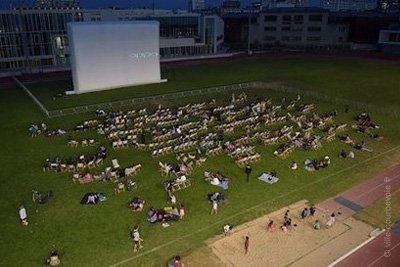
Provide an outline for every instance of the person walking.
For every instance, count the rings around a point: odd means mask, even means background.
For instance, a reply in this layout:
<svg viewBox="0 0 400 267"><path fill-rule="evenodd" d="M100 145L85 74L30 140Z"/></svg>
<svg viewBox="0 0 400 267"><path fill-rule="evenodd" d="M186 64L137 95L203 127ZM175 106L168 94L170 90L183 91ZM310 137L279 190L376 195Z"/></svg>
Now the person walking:
<svg viewBox="0 0 400 267"><path fill-rule="evenodd" d="M246 165L245 171L246 177L246 181L249 182L250 175L252 171L252 169L250 165Z"/></svg>
<svg viewBox="0 0 400 267"><path fill-rule="evenodd" d="M19 215L21 223L23 226L27 226L28 224L27 217L27 213L25 208L22 204L19 209Z"/></svg>
<svg viewBox="0 0 400 267"><path fill-rule="evenodd" d="M139 231L139 226L137 225L133 228L132 232L132 236L134 243L134 252L135 252L143 247L142 244L143 240L140 236Z"/></svg>
<svg viewBox="0 0 400 267"><path fill-rule="evenodd" d="M246 236L245 239L244 246L245 250L245 254L249 253L248 252L249 245L250 241L249 240L249 236Z"/></svg>

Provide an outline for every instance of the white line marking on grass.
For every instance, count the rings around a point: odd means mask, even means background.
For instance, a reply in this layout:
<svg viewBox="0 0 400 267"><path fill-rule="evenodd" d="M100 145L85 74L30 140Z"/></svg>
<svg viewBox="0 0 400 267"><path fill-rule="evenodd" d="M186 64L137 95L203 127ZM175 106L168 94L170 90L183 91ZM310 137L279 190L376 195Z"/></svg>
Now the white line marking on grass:
<svg viewBox="0 0 400 267"><path fill-rule="evenodd" d="M126 259L117 263L109 266L114 267L119 266L123 264L151 253L172 244L204 231L219 224L223 223L223 222L234 218L244 214L248 212L258 208L266 204L277 200L285 197L296 192L327 179L331 177L347 171L372 160L375 159L400 148L400 144L398 146L364 160L341 170L326 176L322 177L319 179L305 185L298 187L279 196L271 200L258 204L240 212L234 214L223 219L215 222L188 234L171 241L163 244L143 253L134 256Z"/></svg>

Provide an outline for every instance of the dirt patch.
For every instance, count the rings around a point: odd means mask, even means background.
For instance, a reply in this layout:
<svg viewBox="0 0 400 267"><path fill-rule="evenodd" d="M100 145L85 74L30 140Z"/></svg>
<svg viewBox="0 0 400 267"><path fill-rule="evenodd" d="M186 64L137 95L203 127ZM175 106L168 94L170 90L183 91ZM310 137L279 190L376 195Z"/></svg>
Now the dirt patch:
<svg viewBox="0 0 400 267"><path fill-rule="evenodd" d="M370 226L350 218L343 221L338 220L330 229L326 225L326 213L318 209L314 217L309 217L304 220L300 218L300 213L307 203L303 201L289 206L291 216L293 223L297 224L297 229L286 232L279 230L286 208L262 217L235 228L233 232L227 236L221 235L208 241L212 253L208 250L204 249L190 255L184 260L188 266L258 266L262 267L267 266L318 266L327 265L368 238L368 234L373 230ZM277 229L273 233L267 232L267 225L270 220L274 220ZM245 236L250 236L250 241L249 252L245 255L244 246L244 242ZM313 224L316 219L321 221L322 228L318 231L313 229ZM221 261L216 261L215 254ZM214 254L209 260L208 255ZM200 261L198 256L205 260Z"/></svg>

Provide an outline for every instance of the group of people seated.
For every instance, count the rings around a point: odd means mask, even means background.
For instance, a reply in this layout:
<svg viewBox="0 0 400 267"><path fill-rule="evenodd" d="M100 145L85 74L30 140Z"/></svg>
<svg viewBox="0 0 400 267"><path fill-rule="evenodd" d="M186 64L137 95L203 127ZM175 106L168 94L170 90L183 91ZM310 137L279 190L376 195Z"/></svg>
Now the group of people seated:
<svg viewBox="0 0 400 267"><path fill-rule="evenodd" d="M362 133L368 133L369 129L377 129L380 127L372 121L370 116L368 113L364 112L361 112L356 118L356 119L358 122L357 124L353 125L353 128Z"/></svg>
<svg viewBox="0 0 400 267"><path fill-rule="evenodd" d="M174 167L171 163L167 162L165 163L159 162L160 169L163 174L168 175L182 175L188 172L189 167L188 166L184 161L177 163Z"/></svg>
<svg viewBox="0 0 400 267"><path fill-rule="evenodd" d="M142 211L144 207L145 201L143 200L139 197L134 197L132 201L129 204L129 209L133 212L140 212Z"/></svg>
<svg viewBox="0 0 400 267"><path fill-rule="evenodd" d="M215 173L210 172L206 172L205 171L204 176L205 181L209 181L211 185L218 186L223 188L226 189L228 188L228 183L233 180L221 174L222 173L218 171Z"/></svg>
<svg viewBox="0 0 400 267"><path fill-rule="evenodd" d="M175 205L171 207L165 207L161 209L156 209L153 207L151 207L147 215L148 221L151 223L158 223L156 222L166 223L179 221L181 217L180 212L176 206Z"/></svg>
<svg viewBox="0 0 400 267"><path fill-rule="evenodd" d="M339 138L340 140L345 143L348 144L354 148L358 150L370 152L374 151L373 150L365 147L365 142L363 139L361 142L357 143L350 138L349 134L345 134L347 135L341 136ZM372 138L379 138L381 137L377 134L373 134L369 136Z"/></svg>
<svg viewBox="0 0 400 267"><path fill-rule="evenodd" d="M70 159L72 158L66 159L56 158L51 161L48 157L43 164L43 171L49 170L62 171L67 171L83 170L87 168L93 167L97 165L102 164L104 160L107 156L107 151L104 146L100 146L97 151L94 155L86 155L82 154L76 159Z"/></svg>
<svg viewBox="0 0 400 267"><path fill-rule="evenodd" d="M354 143L354 141L350 138L349 134L345 134L347 135L341 136L340 135L339 140L347 144L353 145Z"/></svg>
<svg viewBox="0 0 400 267"><path fill-rule="evenodd" d="M355 157L355 155L353 151L349 151L348 153L344 150L342 150L340 154L340 157L346 159L346 158L351 159Z"/></svg>
<svg viewBox="0 0 400 267"><path fill-rule="evenodd" d="M89 193L86 193L83 197L80 203L84 205L91 204L96 204L102 201L106 200L106 198L104 194L99 192L98 193L94 193L93 192Z"/></svg>
<svg viewBox="0 0 400 267"><path fill-rule="evenodd" d="M228 199L219 192L215 192L207 195L208 199L209 202L212 203L216 202L218 205L223 204L228 204Z"/></svg>
<svg viewBox="0 0 400 267"><path fill-rule="evenodd" d="M296 230L297 226L297 224L294 224L289 216L289 211L288 209L285 213L283 222L281 226L280 225L280 230L283 232L287 232L289 230ZM270 221L269 226L268 224L268 229L273 225L273 221Z"/></svg>
<svg viewBox="0 0 400 267"><path fill-rule="evenodd" d="M30 131L31 136L34 136L42 134L47 134L48 132L48 128L46 124L44 123L42 123L38 125L36 124L31 124L28 128L29 133Z"/></svg>
<svg viewBox="0 0 400 267"><path fill-rule="evenodd" d="M312 161L311 161L307 159L305 162L304 168L308 171L312 172L313 171L320 170L318 169L324 168L330 165L331 162L329 156L325 156L323 159L319 160L315 159Z"/></svg>

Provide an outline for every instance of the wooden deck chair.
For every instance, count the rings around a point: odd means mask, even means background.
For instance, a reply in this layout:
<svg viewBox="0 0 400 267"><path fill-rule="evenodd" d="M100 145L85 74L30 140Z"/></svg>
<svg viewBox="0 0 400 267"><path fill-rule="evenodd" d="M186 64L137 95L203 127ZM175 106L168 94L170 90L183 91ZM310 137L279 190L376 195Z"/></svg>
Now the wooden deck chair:
<svg viewBox="0 0 400 267"><path fill-rule="evenodd" d="M68 171L73 172L77 169L76 168L74 164L69 164L68 167Z"/></svg>
<svg viewBox="0 0 400 267"><path fill-rule="evenodd" d="M87 165L88 168L93 168L97 166L95 164L96 160L97 159L92 159L94 160L89 161Z"/></svg>
<svg viewBox="0 0 400 267"><path fill-rule="evenodd" d="M75 140L71 140L69 141L68 141L67 145L73 147L77 147L79 143Z"/></svg>
<svg viewBox="0 0 400 267"><path fill-rule="evenodd" d="M134 174L137 174L141 169L142 165L140 164L135 164L137 165L133 166L134 172Z"/></svg>
<svg viewBox="0 0 400 267"><path fill-rule="evenodd" d="M112 159L112 164L114 169L119 169L120 167L119 162L118 164L118 159Z"/></svg>
<svg viewBox="0 0 400 267"><path fill-rule="evenodd" d="M95 162L95 165L98 166L103 164L104 162L103 158L97 158Z"/></svg>
<svg viewBox="0 0 400 267"><path fill-rule="evenodd" d="M111 180L117 180L115 179L119 178L119 172L117 169L116 171L112 171L110 172L110 176Z"/></svg>
<svg viewBox="0 0 400 267"><path fill-rule="evenodd" d="M86 166L82 163L81 162L77 163L76 169L79 170L83 170L85 167Z"/></svg>
<svg viewBox="0 0 400 267"><path fill-rule="evenodd" d="M61 171L67 171L68 167L67 169L67 164L62 163L61 165L60 163L60 167Z"/></svg>

